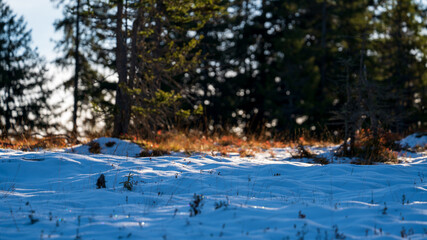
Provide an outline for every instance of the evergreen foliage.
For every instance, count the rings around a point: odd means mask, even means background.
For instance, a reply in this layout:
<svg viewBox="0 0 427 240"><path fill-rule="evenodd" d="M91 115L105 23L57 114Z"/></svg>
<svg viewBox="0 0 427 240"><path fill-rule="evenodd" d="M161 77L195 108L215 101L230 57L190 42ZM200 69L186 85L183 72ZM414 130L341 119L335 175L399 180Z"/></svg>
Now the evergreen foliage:
<svg viewBox="0 0 427 240"><path fill-rule="evenodd" d="M425 6L414 1L369 1L365 0L349 1L321 0L301 1L257 1L229 1L228 14L199 31L209 36L200 43L207 57L199 66L193 91L201 104L206 102L207 128L220 129L224 126L240 126L248 132L261 132L264 128L270 132L286 130L292 132L301 127L321 132L324 128L350 134L364 128L390 127L401 132L411 127L425 127L425 113L426 61Z"/></svg>
<svg viewBox="0 0 427 240"><path fill-rule="evenodd" d="M187 118L202 111L202 107L198 105L185 109L180 106L187 89L188 84L185 76L191 74L202 58L201 52L198 48L200 41L204 38L204 34L197 34L197 30L201 28L211 19L221 13L221 7L214 1L199 0L195 1L181 1L171 0L169 1L152 1L142 2L137 12L141 15L138 24L139 33L135 40L137 55L134 88L138 92L134 95L133 112L135 118L133 118L137 128L151 129L153 134L159 128L170 128L174 126L174 121L180 118Z"/></svg>
<svg viewBox="0 0 427 240"><path fill-rule="evenodd" d="M75 105L80 118L91 132L99 122L105 122L107 131L118 137L130 132L145 137L154 136L157 130L201 126L208 132L223 132L231 130L238 134L259 133L270 135L283 131L297 136L299 128L309 129L314 136L331 129L352 148L355 144L357 133L364 129L371 129L374 146L379 142L379 130L386 129L401 132L406 130L426 127L425 100L427 81L427 36L426 31L427 5L414 0L356 0L352 1L330 0L291 0L287 1L269 0L113 0L52 0L63 12L63 17L55 22L55 29L64 33L63 38L57 41L56 49L63 55L56 60L58 66L75 69L73 77L63 83L66 88L75 90ZM2 114L1 125L3 129L29 129L47 125L41 114L50 91L40 90L47 80L45 76L46 69L37 53L27 45L31 40L22 19L17 19L2 3L1 68Z"/></svg>
<svg viewBox="0 0 427 240"><path fill-rule="evenodd" d="M89 47L86 52L88 56L82 56L83 62L91 56L96 56L97 60L89 63L88 67L93 67L97 65L117 73L118 77L116 88L114 115L114 126L113 135L118 136L128 133L129 128L141 130L144 135L151 135L157 127L171 127L174 116L187 116L198 111L180 109L178 100L182 98L183 82L173 78L190 71L196 66L201 56L196 48L203 36L194 34L196 30L200 29L206 22L217 14L221 10L216 5L215 1L184 1L180 0L160 1L127 0L123 1L85 1L83 15L85 20L82 20L83 30L87 28L89 37L83 39L86 43L81 45ZM65 19L67 25L71 30L73 21ZM74 34L68 34L67 41L72 41ZM76 13L67 9L71 19ZM152 103L157 99L163 99L162 103ZM72 51L72 44L63 45ZM91 73L88 68L81 71ZM68 8L72 9L73 5L67 4ZM68 59L72 59L72 54L68 54ZM95 99L99 97L88 93Z"/></svg>
<svg viewBox="0 0 427 240"><path fill-rule="evenodd" d="M422 123L424 128L427 121L426 108L427 64L427 36L426 32L427 26L427 6L415 1L407 0L388 0L382 2L379 6L381 9L375 26L379 36L373 41L376 60L376 64L373 70L375 73L374 78L388 87L393 96L389 101L389 115L393 116L395 122L389 127L396 131L401 131L411 126L416 126Z"/></svg>
<svg viewBox="0 0 427 240"><path fill-rule="evenodd" d="M10 134L19 134L26 135L33 131L46 131L49 126L49 106L47 102L52 91L45 85L51 80L46 76L47 69L44 60L38 55L37 50L31 46L31 31L27 29L24 19L15 15L7 4L0 0L0 107L0 130L2 137L6 137Z"/></svg>
<svg viewBox="0 0 427 240"><path fill-rule="evenodd" d="M97 1L81 1L79 9L77 9L76 1L72 0L51 0L58 8L62 8L63 17L56 20L54 24L55 30L63 33L62 39L57 40L55 47L62 55L55 60L56 64L64 69L77 68L69 79L65 80L63 85L66 90L75 90L76 72L78 73L78 80L75 99L74 100L77 105L76 113L82 121L84 126L82 129L90 132L95 126L101 122L105 123L107 128L111 128L112 124L113 106L112 101L116 87L115 81L108 78L112 73L107 72L107 67L112 64L104 45L105 37L102 33L105 26L97 26L95 21L91 17L94 5ZM79 14L79 34L76 34L77 14ZM79 42L79 50L76 56L76 48L77 38ZM80 60L77 67L76 57Z"/></svg>

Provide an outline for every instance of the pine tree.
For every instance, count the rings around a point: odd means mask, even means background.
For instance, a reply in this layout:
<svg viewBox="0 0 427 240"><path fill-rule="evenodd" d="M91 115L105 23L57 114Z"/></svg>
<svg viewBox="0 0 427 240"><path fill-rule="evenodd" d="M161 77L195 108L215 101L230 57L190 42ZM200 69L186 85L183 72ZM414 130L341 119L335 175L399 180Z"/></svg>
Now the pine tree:
<svg viewBox="0 0 427 240"><path fill-rule="evenodd" d="M27 29L25 21L22 17L17 17L12 11L9 6L0 0L0 105L0 129L2 137L6 137L10 134L28 134L32 131L46 131L49 126L49 106L47 102L51 92L46 85L50 80L46 75L47 70L43 59L38 55L37 50L31 47L31 31Z"/></svg>
<svg viewBox="0 0 427 240"><path fill-rule="evenodd" d="M200 106L193 110L193 106L185 111L179 104L187 95L188 83L184 76L192 73L202 58L202 53L198 46L205 35L196 32L210 20L215 19L217 15L221 13L222 9L218 1L206 1L202 0L192 1L182 1L170 0L168 1L156 1L142 5L140 9L145 15L141 17L140 27L142 32L137 40L137 52L141 54L137 61L137 74L141 77L135 81L135 88L140 92L135 97L135 104L134 111L141 120L140 124L154 130L159 127L166 128L173 126L173 116L187 117L196 111L201 111Z"/></svg>
<svg viewBox="0 0 427 240"><path fill-rule="evenodd" d="M259 131L265 127L275 127L280 130L290 130L298 126L295 121L297 117L308 115L310 124L328 117L328 112L322 99L332 102L330 92L325 90L331 83L324 79L329 74L330 57L332 50L330 40L322 35L326 34L325 24L317 24L323 20L333 21L324 16L324 11L318 11L325 5L325 1L274 1L266 0L260 1L233 1L230 13L231 17L226 28L214 34L232 37L223 37L219 48L222 54L212 54L217 59L209 58L204 65L205 69L216 69L210 72L201 72L204 79L214 79L207 84L213 83L221 99L211 101L217 106L210 108L223 114L214 116L234 125L242 125L249 131ZM227 98L226 102L221 98Z"/></svg>
<svg viewBox="0 0 427 240"><path fill-rule="evenodd" d="M392 106L389 112L396 120L393 125L395 130L402 131L406 129L410 126L417 127L425 127L426 121L426 116L424 107L426 102L427 70L427 37L425 33L427 15L426 6L415 1L407 0L389 0L385 1L381 1L378 7L380 13L376 28L378 33L377 37L374 41L374 50L377 55L376 69L374 67L378 81L391 87L390 91L395 97L388 102Z"/></svg>
<svg viewBox="0 0 427 240"><path fill-rule="evenodd" d="M217 4L223 9L230 9L227 13L211 19L206 23L204 27L198 30L197 35L204 36L200 43L199 48L203 57L198 65L195 72L182 76L183 81L187 81L187 85L189 85L185 91L190 98L195 100L187 107L192 107L193 104L203 106L204 112L204 119L200 122L200 126L207 132L212 131L216 128L220 130L230 123L230 118L236 106L235 87L225 75L225 65L231 69L233 65L228 65L227 62L231 54L231 45L234 44L233 39L229 37L232 28L239 24L241 16L233 11L240 8L241 0L231 2L227 0L223 0Z"/></svg>
<svg viewBox="0 0 427 240"><path fill-rule="evenodd" d="M93 5L91 13L96 25L103 26L105 39L114 42L113 57L115 63L109 66L118 73L118 83L116 93L115 118L113 136L119 136L128 133L132 116L138 116L132 120L137 125L137 129L144 129L146 133L154 131L156 127L166 126L171 113L184 113L176 107L177 100L181 98L182 82L176 81L175 77L193 69L200 56L196 48L203 36L195 36L187 38L189 31L195 31L202 27L218 10L215 1L180 1L174 0L164 1L132 0L126 1L118 0L110 3L98 2L98 6ZM101 7L105 9L102 14L95 9Z"/></svg>
<svg viewBox="0 0 427 240"><path fill-rule="evenodd" d="M213 120L209 124L211 129L214 125L220 128L224 126L229 127L238 125L248 131L260 131L265 125L274 125L278 117L283 118L281 109L276 107L283 102L283 96L276 89L280 86L276 83L281 66L278 66L276 59L275 39L277 35L275 31L277 18L277 8L281 4L277 1L262 1L261 5L254 2L254 1L232 1L228 7L229 13L221 18L216 24L216 28L207 27L201 31L208 37L202 43L207 54L206 58L199 67L197 75L203 87L202 91L195 90L196 93L201 92L205 100L200 103L208 103L207 109L208 117ZM273 14L270 10L274 10Z"/></svg>
<svg viewBox="0 0 427 240"><path fill-rule="evenodd" d="M112 115L114 92L116 85L113 81L108 79L108 65L112 64L109 59L108 52L104 51L105 40L105 36L98 32L103 30L97 25L91 16L94 6L97 1L51 0L56 6L63 9L63 17L57 20L54 24L56 31L61 31L63 35L62 39L56 41L56 49L64 54L55 60L56 64L65 69L73 67L73 76L64 82L65 89L72 89L74 98L73 105L73 113L72 120L73 124L72 135L80 135L77 125L77 119L80 119L87 128L82 127L81 129L90 132L101 122L107 124L106 128L110 128L112 121Z"/></svg>

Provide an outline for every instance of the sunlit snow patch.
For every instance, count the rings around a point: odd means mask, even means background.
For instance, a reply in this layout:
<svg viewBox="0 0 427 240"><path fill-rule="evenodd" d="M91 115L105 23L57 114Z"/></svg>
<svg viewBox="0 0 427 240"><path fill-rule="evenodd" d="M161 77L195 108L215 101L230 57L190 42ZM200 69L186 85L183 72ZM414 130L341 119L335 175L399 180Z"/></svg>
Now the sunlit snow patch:
<svg viewBox="0 0 427 240"><path fill-rule="evenodd" d="M135 157L139 155L142 149L139 145L121 139L105 137L100 138L96 139L91 142L87 144L81 145L67 149L66 152L81 154L103 154L120 156L124 156Z"/></svg>
<svg viewBox="0 0 427 240"><path fill-rule="evenodd" d="M420 147L422 148L426 148L427 146L427 133L415 133L413 134L408 136L400 141L400 145L403 147L414 148Z"/></svg>

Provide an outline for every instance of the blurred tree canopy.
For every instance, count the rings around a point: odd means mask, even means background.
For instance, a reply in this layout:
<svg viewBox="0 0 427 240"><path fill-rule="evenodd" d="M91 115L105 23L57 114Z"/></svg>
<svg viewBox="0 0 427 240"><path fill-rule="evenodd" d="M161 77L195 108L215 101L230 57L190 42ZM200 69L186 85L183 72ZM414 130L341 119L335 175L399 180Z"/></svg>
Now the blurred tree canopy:
<svg viewBox="0 0 427 240"><path fill-rule="evenodd" d="M52 91L47 86L50 81L46 74L47 70L44 60L38 54L37 49L32 47L31 30L27 29L24 19L15 15L7 4L0 0L0 107L0 129L1 137L8 137L10 133L15 136L18 134L25 135L29 134L33 131L46 131L54 124L49 124L50 116L50 107L47 101Z"/></svg>
<svg viewBox="0 0 427 240"><path fill-rule="evenodd" d="M159 129L186 128L200 128L207 132L265 133L270 135L279 132L297 133L300 128L307 129L314 134L322 133L326 129L336 131L346 136L361 128L384 128L400 132L410 129L426 129L427 45L427 6L420 1L410 0L291 0L285 1L275 0L82 0L51 0L63 9L64 16L55 23L56 29L65 35L57 43L57 48L63 55L55 61L62 67L75 67L75 75L63 85L75 90L81 119L95 127L98 121L106 122L106 131L117 137L129 133L150 136ZM2 113L3 119L9 119L12 113Z"/></svg>
<svg viewBox="0 0 427 240"><path fill-rule="evenodd" d="M373 94L380 97L367 105L375 104L376 120L382 127L397 131L426 127L425 99L427 80L426 76L427 72L427 35L426 6L416 1L398 1L394 0L374 1L363 0L349 1L331 0L277 1L265 0L259 1L241 0L229 2L228 9L229 14L200 30L206 37L201 44L206 55L205 61L199 66L194 77L197 87L193 90L200 103L205 103L208 122L206 127L214 130L227 126L239 126L249 132L267 129L271 132L280 131L294 132L298 128L305 128L319 133L326 129L343 131L344 121L337 118L334 113L341 112L347 100L345 75L348 75L348 83L356 96L361 93L357 91L359 79L363 77L375 88ZM363 99L354 98L352 104L360 105ZM368 121L361 121L360 127L370 127ZM361 111L360 118L366 118L366 114Z"/></svg>

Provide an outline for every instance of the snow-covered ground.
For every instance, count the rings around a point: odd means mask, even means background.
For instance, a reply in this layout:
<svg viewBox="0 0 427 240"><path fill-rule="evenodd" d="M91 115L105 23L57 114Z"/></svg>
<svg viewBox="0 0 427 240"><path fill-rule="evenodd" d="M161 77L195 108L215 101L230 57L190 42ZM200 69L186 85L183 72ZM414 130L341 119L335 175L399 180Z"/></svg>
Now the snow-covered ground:
<svg viewBox="0 0 427 240"><path fill-rule="evenodd" d="M111 145L108 154L90 154L81 148L75 148L72 154L70 150L55 152L26 152L10 150L0 150L0 239L204 239L386 239L400 239L406 237L413 239L427 239L427 152L415 153L400 153L401 164L364 166L348 164L348 160L335 158L330 165L312 165L308 159L290 159L290 149L272 149L253 157L241 158L236 153L225 157L201 154L190 157L178 154L152 158L137 158L119 147L114 150ZM190 216L190 203L194 204L194 194L203 195L200 205L194 209L201 212L194 216ZM130 172L133 176L133 191L123 189L123 184ZM101 173L105 175L106 188L96 189L96 182ZM331 159L330 148L315 148L312 150ZM103 139L100 146L112 140Z"/></svg>

